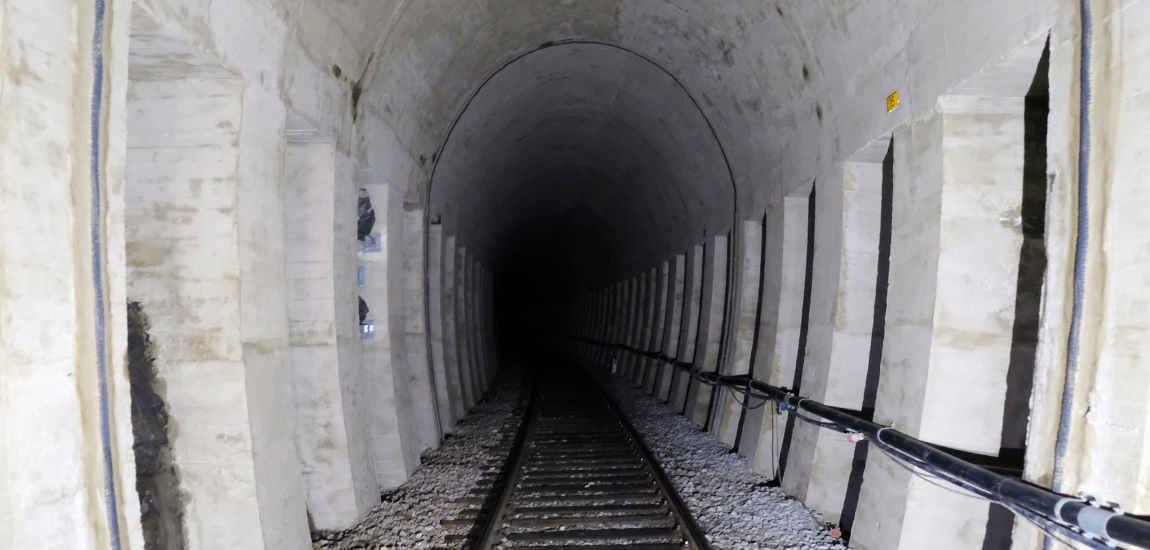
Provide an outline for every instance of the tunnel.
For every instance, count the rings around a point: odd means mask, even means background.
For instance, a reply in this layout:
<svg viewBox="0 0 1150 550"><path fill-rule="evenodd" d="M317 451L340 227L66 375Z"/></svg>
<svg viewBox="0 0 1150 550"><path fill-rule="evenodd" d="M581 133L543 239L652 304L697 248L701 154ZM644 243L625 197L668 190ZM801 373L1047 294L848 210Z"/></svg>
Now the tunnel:
<svg viewBox="0 0 1150 550"><path fill-rule="evenodd" d="M728 228L734 218L734 182L720 142L696 102L671 73L638 54L613 45L588 42L552 44L515 58L488 78L453 123L431 177L430 217L442 221L445 234L468 235L475 254L490 259L497 286L500 340L512 353L518 338L537 342L558 328L555 319L545 318L571 299L675 253L678 244Z"/></svg>
<svg viewBox="0 0 1150 550"><path fill-rule="evenodd" d="M0 0L0 326L0 548L134 549L583 548L1047 550L1068 540L1083 548L1150 548L1147 357L1144 149L1148 124L1146 2L788 2L784 0L341 0Z"/></svg>

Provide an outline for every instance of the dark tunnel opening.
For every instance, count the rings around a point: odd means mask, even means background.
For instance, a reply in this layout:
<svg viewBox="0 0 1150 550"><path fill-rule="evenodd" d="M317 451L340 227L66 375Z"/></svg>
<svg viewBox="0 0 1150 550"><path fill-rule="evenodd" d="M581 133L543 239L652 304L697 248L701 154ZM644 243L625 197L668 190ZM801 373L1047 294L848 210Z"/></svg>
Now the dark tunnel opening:
<svg viewBox="0 0 1150 550"><path fill-rule="evenodd" d="M496 336L500 364L518 365L536 354L548 339L556 333L557 323L556 315L567 297L573 295L573 283L569 274L576 260L561 250L524 249L507 258L504 270L497 275L496 286Z"/></svg>
<svg viewBox="0 0 1150 550"><path fill-rule="evenodd" d="M733 178L725 153L710 122L675 76L647 58L614 45L575 42L543 47L512 60L498 70L469 99L446 138L432 177L430 193L431 218L442 219L444 235L456 236L456 245L493 270L495 297L495 339L501 363L520 359L557 331L557 313L572 298L641 272L731 228L735 202Z"/></svg>

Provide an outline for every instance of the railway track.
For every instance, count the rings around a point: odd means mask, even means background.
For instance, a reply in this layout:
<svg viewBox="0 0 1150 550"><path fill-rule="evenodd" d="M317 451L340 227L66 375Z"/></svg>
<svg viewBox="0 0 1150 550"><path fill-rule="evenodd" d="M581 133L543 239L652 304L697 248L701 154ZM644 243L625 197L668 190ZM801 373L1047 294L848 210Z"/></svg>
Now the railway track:
<svg viewBox="0 0 1150 550"><path fill-rule="evenodd" d="M486 514L486 524L467 542L473 550L562 548L651 550L710 549L704 536L691 518L641 439L614 405L588 377L573 366L564 372L536 377L520 447L510 452L512 462L490 494L495 499Z"/></svg>

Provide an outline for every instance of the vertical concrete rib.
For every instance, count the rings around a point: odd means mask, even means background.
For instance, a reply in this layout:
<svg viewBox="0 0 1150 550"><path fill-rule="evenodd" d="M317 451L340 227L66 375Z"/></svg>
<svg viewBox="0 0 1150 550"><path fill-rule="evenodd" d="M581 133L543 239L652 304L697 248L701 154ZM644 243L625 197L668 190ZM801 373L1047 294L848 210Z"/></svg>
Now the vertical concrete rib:
<svg viewBox="0 0 1150 550"><path fill-rule="evenodd" d="M453 372L447 367L443 329L443 289L444 239L441 224L429 224L428 231L427 288L429 333L431 353L431 363L434 374L439 418L442 430L446 433L455 430L455 414L451 406L458 396L452 393L453 386L457 386Z"/></svg>
<svg viewBox="0 0 1150 550"><path fill-rule="evenodd" d="M632 279L633 289L633 296L631 304L631 319L627 345L638 350L641 346L642 335L644 328L644 316L647 293L647 273L642 273ZM627 351L624 355L626 362L626 368L622 374L627 378L632 379L638 363L638 355Z"/></svg>
<svg viewBox="0 0 1150 550"><path fill-rule="evenodd" d="M654 322L654 314L656 307L656 294L658 286L658 268L653 268L646 274L646 281L644 285L644 294L642 314L642 329L637 347L644 351L650 351ZM631 377L633 383L639 387L643 386L648 360L645 356L637 356L634 371Z"/></svg>
<svg viewBox="0 0 1150 550"><path fill-rule="evenodd" d="M444 355L445 369L451 372L453 414L456 420L462 420L468 409L474 402L470 381L461 361L457 329L457 286L458 276L456 267L458 254L455 236L448 236L444 238L443 255L443 271L442 276L443 297L441 306L444 341Z"/></svg>
<svg viewBox="0 0 1150 550"><path fill-rule="evenodd" d="M683 323L684 289L686 278L686 256L681 254L676 256L671 266L671 272L668 283L671 287L667 292L668 308L666 314L667 320L664 327L662 353L671 358L678 358L680 335ZM671 383L677 371L672 365L661 365L656 375L655 386L655 397L665 402L670 398Z"/></svg>
<svg viewBox="0 0 1150 550"><path fill-rule="evenodd" d="M482 334L479 322L478 299L480 281L479 276L480 267L478 259L473 256L469 259L469 267L468 312L469 331L471 338L470 344L473 356L484 393L490 388L490 373L486 359L482 356L481 343Z"/></svg>
<svg viewBox="0 0 1150 550"><path fill-rule="evenodd" d="M183 519L188 530L219 526L201 538L205 545L263 547L258 492L252 448L256 445L250 423L242 324L241 257L236 234L240 214L239 185L240 129L232 122L243 119L243 82L229 79L132 82L129 87L127 162L124 190L127 300L139 303L149 319L156 378L167 386L166 397L170 420L181 427L180 437L171 441L172 463L180 472L179 487L188 510ZM77 458L74 447L47 437L47 448L60 453L60 458ZM71 289L45 275L44 284L67 296ZM53 400L62 410L77 413L70 402ZM62 366L54 361L35 367L56 371ZM59 370L59 381L73 378L73 372ZM24 453L12 448L9 456L19 461ZM220 495L234 495L224 502L209 505ZM152 214L161 212L182 212L179 217ZM189 108L199 112L197 117L182 116ZM28 411L39 411L39 403L28 403ZM50 507L64 517L77 514ZM60 307L54 296L45 305ZM42 349L29 354L31 358L46 351ZM44 397L67 392L44 392ZM44 525L59 525L59 521L46 521ZM59 495L70 494L62 486Z"/></svg>
<svg viewBox="0 0 1150 550"><path fill-rule="evenodd" d="M654 319L648 349L655 353L662 353L666 320L668 287L670 275L670 262L664 261L658 269L657 277L657 286L653 296L655 303L652 314ZM662 362L656 359L648 359L641 384L644 392L650 395L654 392L656 374L659 370Z"/></svg>
<svg viewBox="0 0 1150 550"><path fill-rule="evenodd" d="M480 398L482 393L478 379L477 379L469 346L469 328L467 322L467 254L466 247L460 245L457 250L455 312L456 336L459 361L463 379L468 388L467 395L467 407L469 411Z"/></svg>
<svg viewBox="0 0 1150 550"><path fill-rule="evenodd" d="M702 285L704 246L696 245L689 250L686 260L684 305L677 357L692 360L695 356L700 314L699 309L702 296ZM674 410L682 412L686 403L687 391L691 380L688 374L675 370L671 385L669 402Z"/></svg>
<svg viewBox="0 0 1150 550"><path fill-rule="evenodd" d="M756 220L746 220L743 224L743 246L741 262L742 269L741 286L732 337L735 339L730 374L737 375L747 374L750 370L750 364L758 317L760 276L762 263L762 224ZM743 406L728 394L723 398L722 416L718 434L720 439L729 445L735 446L738 429L743 413Z"/></svg>
<svg viewBox="0 0 1150 550"><path fill-rule="evenodd" d="M802 381L803 395L832 406L861 412L871 358L882 205L883 159L890 142L887 136L856 157L863 157L871 162L846 162L839 170L833 169L818 180L817 215L808 354ZM839 522L847 495L848 483L856 458L856 445L840 433L796 425L792 456L788 461L788 477L794 476L796 491L808 506L824 514L828 521Z"/></svg>
<svg viewBox="0 0 1150 550"><path fill-rule="evenodd" d="M487 311L487 276L486 271L481 262L476 262L476 268L478 273L476 289L476 320L479 337L477 341L478 351L484 365L484 369L487 373L487 381L489 385L493 380L495 375L495 366L489 352L489 327Z"/></svg>
<svg viewBox="0 0 1150 550"><path fill-rule="evenodd" d="M704 299L701 308L700 332L698 336L700 343L696 350L694 364L706 372L717 372L721 342L727 277L728 236L716 235L710 242L706 257L706 269L703 288ZM692 384L689 388L685 413L692 422L701 427L706 427L711 401L714 391L713 387L700 384Z"/></svg>
<svg viewBox="0 0 1150 550"><path fill-rule="evenodd" d="M617 283L616 288L616 296L614 302L614 310L612 314L612 323L610 344L621 344L625 343L627 312L628 292L629 284L626 279ZM618 360L618 350L610 349L605 352L605 359L612 373L619 373L621 366Z"/></svg>
<svg viewBox="0 0 1150 550"><path fill-rule="evenodd" d="M405 204L403 208L403 303L403 319L405 324L407 363L412 398L411 405L420 445L424 448L438 448L442 435L439 419L434 377L430 362L427 339L425 273L424 266L426 227L423 209Z"/></svg>
<svg viewBox="0 0 1150 550"><path fill-rule="evenodd" d="M296 396L297 444L303 468L309 512L318 529L347 529L374 507L378 487L375 470L371 458L368 409L363 405L372 399L362 381L362 351L357 317L358 289L353 275L356 266L355 241L356 197L350 162L326 143L289 143L285 157L286 187L284 213L293 222L284 225L285 255L288 280L289 354Z"/></svg>
<svg viewBox="0 0 1150 550"><path fill-rule="evenodd" d="M889 286L897 291L889 294L880 379L874 414L876 422L893 423L910 435L935 444L981 454L996 455L1000 449L1008 370L1010 364L1020 248L1023 240L1021 224L1004 222L1003 211L1017 217L1021 209L1025 138L1024 98L945 96L939 99L940 113L896 130L894 138L894 191ZM980 548L989 511L985 502L957 498L945 491L891 470L886 456L870 452L859 502L856 529L872 549L895 540L901 549L925 545L932 530L954 540L953 548ZM902 518L901 522L884 521L878 528L872 505ZM914 506L929 500L931 507Z"/></svg>
<svg viewBox="0 0 1150 550"><path fill-rule="evenodd" d="M788 196L767 215L767 235L763 300L761 306L759 348L756 352L755 378L780 387L792 387L801 328L805 273L809 198L801 193L808 192L810 187L796 191L800 196ZM740 445L740 451L751 459L755 469L770 474L776 473L782 437L783 417L775 415L772 407L761 407L748 413L744 422L743 441Z"/></svg>

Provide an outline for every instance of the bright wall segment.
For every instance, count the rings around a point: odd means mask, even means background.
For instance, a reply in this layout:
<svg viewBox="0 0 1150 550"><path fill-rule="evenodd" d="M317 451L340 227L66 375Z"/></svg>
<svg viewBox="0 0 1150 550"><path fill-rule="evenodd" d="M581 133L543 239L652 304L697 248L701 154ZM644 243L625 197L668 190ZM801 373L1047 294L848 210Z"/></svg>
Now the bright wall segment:
<svg viewBox="0 0 1150 550"><path fill-rule="evenodd" d="M925 181L946 190L948 142L967 134L948 131L943 96L1015 97L975 78L1012 79L1014 54L1051 34L1047 284L1044 293L1026 477L1048 483L1064 365L1077 137L1077 3L1028 1L1008 3L993 18L971 1L938 6L909 3L839 12L824 7L678 2L648 13L637 3L609 2L611 9L583 13L580 6L544 12L540 3L522 2L518 11L482 6L453 10L436 3L299 1L247 2L109 1L105 20L105 74L91 73L93 6L69 0L46 0L33 5L10 1L3 3L3 50L10 53L0 83L0 118L8 130L0 140L4 216L0 223L4 293L0 295L5 462L0 477L0 547L108 547L112 540L99 457L107 448L113 458L119 530L124 547L142 547L132 488L131 426L123 359L128 291L144 281L133 275L129 234L130 175L140 168L129 152L129 88L193 70L217 71L210 86L231 89L233 136L217 153L234 148L234 212L223 213L234 230L230 259L213 264L234 287L230 392L251 457L240 456L251 477L235 486L256 495L241 532L221 526L219 536L250 536L252 547L290 548L306 546L305 492L292 451L296 401L288 371L291 342L285 234L287 112L299 113L332 148L355 164L355 181L374 190L388 238L385 258L358 258L377 277L367 285L380 333L362 349L384 406L371 434L376 481L395 484L416 467L419 453L439 440L438 408L416 410L411 396L436 396L427 347L426 307L421 294L427 219L435 215L429 176L452 125L481 81L516 56L546 43L574 39L619 44L648 57L680 80L723 145L739 194L709 236L767 214L767 258L776 258L787 235L770 231L773 213L807 182L835 185L843 166L875 139L894 134L896 181ZM1088 490L1145 512L1147 496L1128 480L1145 478L1142 456L1120 442L1144 431L1146 411L1137 315L1140 230L1139 156L1144 108L1145 40L1136 30L1146 8L1133 2L1100 7L1096 52L1121 51L1096 74L1096 172L1090 188L1095 227L1087 275L1090 314L1064 491ZM101 417L96 395L95 293L91 278L88 204L90 91L102 82L97 165L107 184L98 203L104 259L110 430L107 447L91 419ZM682 255L690 272L707 223L692 221L689 235L658 250L620 250L637 265L585 277L588 293ZM813 284L811 326L831 327L826 306L846 288L841 267ZM891 350L942 361L932 335L892 335ZM820 266L839 250L820 229L850 213L817 211L816 260ZM490 270L499 258L481 242L465 242L477 222L446 232ZM825 376L829 396L839 330L809 334L832 342L830 358L807 362L810 376ZM926 391L917 424L927 434L938 423L925 412L949 408L943 395ZM920 532L907 525L874 532L876 539L912 546ZM899 300L911 301L946 284L944 265ZM954 215L944 199L919 222L942 228ZM917 178L929 156L942 156L941 177ZM917 268L915 249L892 250L892 264ZM480 307L489 312L491 272L480 270ZM907 310L922 304L891 302L898 319L938 317ZM904 106L887 114L882 99L897 89ZM691 318L692 273L686 273L683 307ZM930 361L925 389L949 368ZM178 213L194 228L210 212ZM669 27L688 35L672 41L654 31ZM899 377L884 377L885 391L903 391ZM689 31L713 26L722 42ZM972 448L991 449L994 442L965 437ZM642 220L676 211L671 200ZM662 234L630 237L637 243L668 239ZM920 489L898 481L895 491L913 494ZM173 385L170 399L195 385ZM763 310L779 312L777 293ZM1033 536L1020 529L1016 546ZM138 72L155 61L155 72Z"/></svg>

